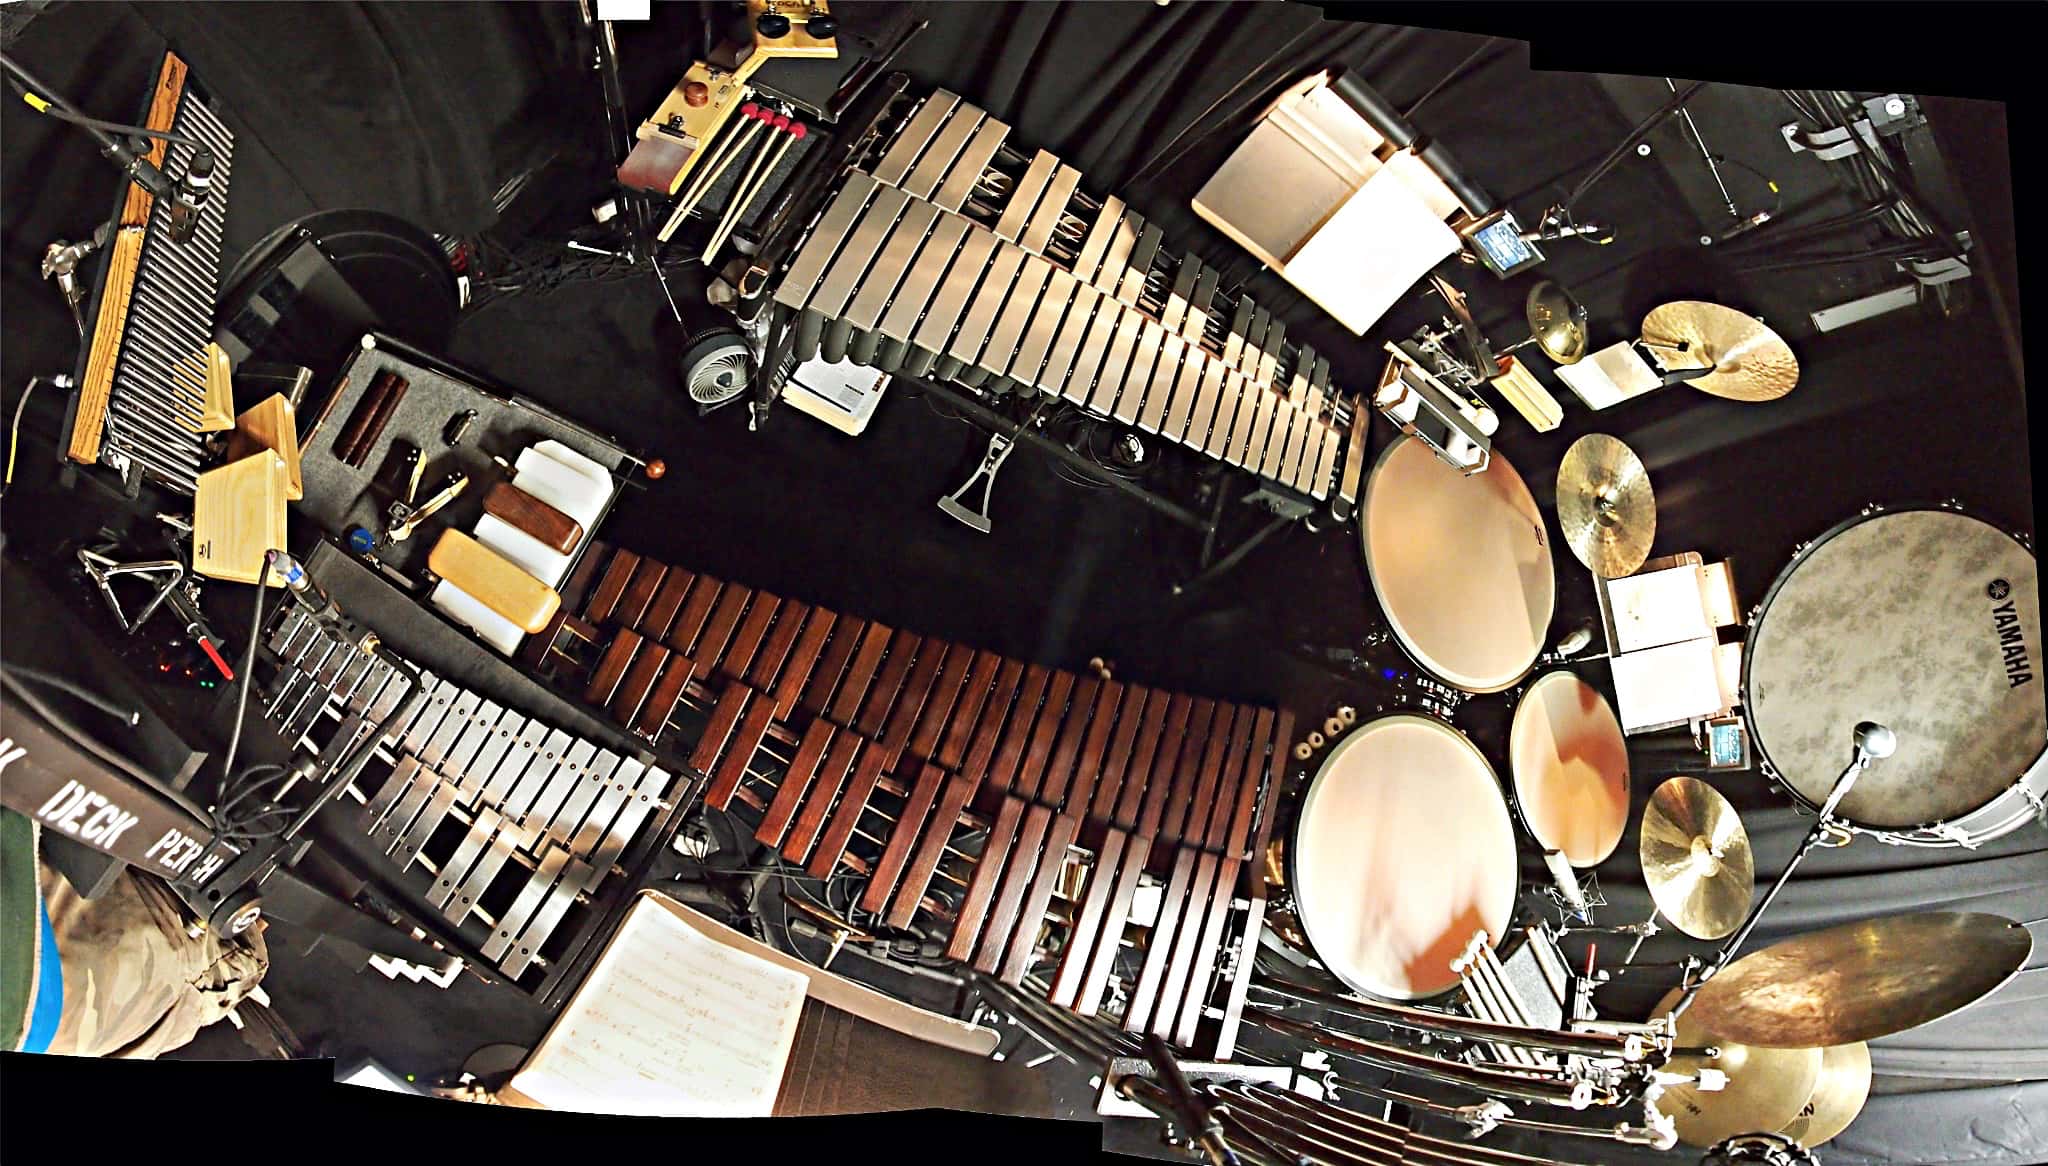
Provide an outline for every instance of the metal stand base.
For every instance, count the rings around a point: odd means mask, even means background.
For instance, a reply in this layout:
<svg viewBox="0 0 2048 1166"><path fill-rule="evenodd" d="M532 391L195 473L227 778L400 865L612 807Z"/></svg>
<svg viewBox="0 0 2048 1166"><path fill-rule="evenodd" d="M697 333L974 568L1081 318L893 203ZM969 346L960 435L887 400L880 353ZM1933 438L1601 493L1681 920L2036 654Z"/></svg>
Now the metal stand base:
<svg viewBox="0 0 2048 1166"><path fill-rule="evenodd" d="M972 474L954 493L936 503L943 512L981 533L987 534L993 529L989 514L992 490L996 474L1015 447L1014 440L1000 433L992 433L985 456ZM980 510L971 509L960 500L978 481L982 483Z"/></svg>

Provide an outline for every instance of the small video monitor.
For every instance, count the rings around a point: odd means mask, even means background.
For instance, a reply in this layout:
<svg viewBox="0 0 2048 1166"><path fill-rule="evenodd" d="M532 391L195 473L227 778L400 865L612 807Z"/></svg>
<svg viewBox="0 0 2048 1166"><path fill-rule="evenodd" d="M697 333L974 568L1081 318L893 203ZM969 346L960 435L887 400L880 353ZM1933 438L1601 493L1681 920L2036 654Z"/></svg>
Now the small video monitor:
<svg viewBox="0 0 2048 1166"><path fill-rule="evenodd" d="M1546 256L1532 243L1522 238L1522 230L1511 212L1503 211L1493 221L1469 233L1466 237L1474 253L1486 267L1499 277L1506 278L1543 262Z"/></svg>

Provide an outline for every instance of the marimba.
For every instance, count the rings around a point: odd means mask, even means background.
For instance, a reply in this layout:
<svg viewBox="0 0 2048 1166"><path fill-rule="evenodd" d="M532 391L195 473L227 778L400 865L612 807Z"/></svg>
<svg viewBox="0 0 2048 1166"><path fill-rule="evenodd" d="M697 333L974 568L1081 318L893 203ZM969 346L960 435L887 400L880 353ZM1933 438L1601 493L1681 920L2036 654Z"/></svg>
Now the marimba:
<svg viewBox="0 0 2048 1166"><path fill-rule="evenodd" d="M1049 152L1013 145L1005 122L941 89L904 106L850 169L793 251L772 296L795 317L794 356L869 363L888 372L950 380L992 392L1041 393L1255 474L1269 485L1331 506L1344 518L1355 506L1370 414L1331 383L1329 359L1287 339L1284 322L1248 297L1224 295L1219 273L1191 253L1174 255L1159 228L1113 195L1097 201L1080 190L1081 173Z"/></svg>
<svg viewBox="0 0 2048 1166"><path fill-rule="evenodd" d="M1205 1020L1221 1018L1212 1041L1227 1055L1263 915L1263 883L1250 860L1264 849L1292 729L1288 713L1135 685L1012 659L670 566L622 549L592 557L565 589L565 613L532 644L528 662L574 685L622 726L680 757L707 782L706 804L751 819L755 838L820 879L845 869L864 880L858 903L896 928L919 926L946 937L946 955L1013 985L1042 974L1052 1002L1086 1014L1119 1009L1123 1026L1195 1045ZM1163 885L1158 918L1144 926L1131 917L1141 879ZM686 746L674 740L701 711L704 727ZM1127 943L1141 956L1135 975L1118 969Z"/></svg>

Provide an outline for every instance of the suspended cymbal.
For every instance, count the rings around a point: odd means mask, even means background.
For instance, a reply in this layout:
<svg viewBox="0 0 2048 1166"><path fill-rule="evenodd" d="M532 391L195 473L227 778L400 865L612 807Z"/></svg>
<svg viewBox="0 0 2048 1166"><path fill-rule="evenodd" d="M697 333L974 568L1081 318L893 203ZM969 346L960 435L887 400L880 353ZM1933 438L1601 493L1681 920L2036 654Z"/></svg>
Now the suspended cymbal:
<svg viewBox="0 0 2048 1166"><path fill-rule="evenodd" d="M1863 1041L1912 1028L1963 1008L1990 993L2017 972L2032 950L2032 940L2025 928L2005 918L1985 913L1929 912L1866 920L1795 937L1740 959L1706 982L1689 1010L1704 1026L1735 1041L1770 1047L1822 1047Z"/></svg>
<svg viewBox="0 0 2048 1166"><path fill-rule="evenodd" d="M1805 1099L1814 1094L1820 1078L1823 1054L1821 1049L1777 1049L1752 1047L1725 1039L1695 1019L1696 1007L1679 1016L1674 1025L1677 1047L1716 1047L1721 1055L1710 1058L1675 1056L1666 1068L1672 1073L1691 1074L1702 1068L1718 1069L1727 1075L1724 1089L1704 1092L1691 1083L1667 1087L1657 1106L1672 1118L1680 1140L1697 1147L1709 1147L1729 1136L1756 1130L1779 1130L1797 1118ZM1681 992L1675 988L1662 999L1651 1015L1664 1015Z"/></svg>
<svg viewBox="0 0 2048 1166"><path fill-rule="evenodd" d="M1672 368L1712 366L1716 370L1686 383L1706 393L1729 399L1754 402L1772 400L1789 393L1797 384L1800 369L1795 356L1782 338L1760 320L1725 306L1699 301L1677 301L1656 308L1643 320L1642 339L1657 349L1658 358Z"/></svg>
<svg viewBox="0 0 2048 1166"><path fill-rule="evenodd" d="M1861 1041L1823 1048L1819 1078L1812 1094L1797 1117L1777 1131L1811 1149L1821 1145L1846 1129L1860 1113L1868 1097L1872 1075L1871 1060L1867 1045Z"/></svg>
<svg viewBox="0 0 2048 1166"><path fill-rule="evenodd" d="M1728 936L1747 918L1753 895L1753 857L1748 836L1734 808L1717 790L1696 778L1681 776L1667 779L1653 793L1643 813L1639 849L1644 878L1660 912L1688 936L1711 940Z"/></svg>
<svg viewBox="0 0 2048 1166"><path fill-rule="evenodd" d="M1550 359L1559 365L1575 363L1585 355L1589 343L1586 326L1587 310L1565 288L1553 281L1545 280L1533 287L1525 301L1525 316L1537 345Z"/></svg>
<svg viewBox="0 0 2048 1166"><path fill-rule="evenodd" d="M1559 521L1566 541L1576 557L1600 578L1618 578L1635 572L1646 560L1655 535L1655 502L1647 473L1640 459L1621 441L1605 434L1587 434L1569 448L1558 470L1556 497Z"/></svg>

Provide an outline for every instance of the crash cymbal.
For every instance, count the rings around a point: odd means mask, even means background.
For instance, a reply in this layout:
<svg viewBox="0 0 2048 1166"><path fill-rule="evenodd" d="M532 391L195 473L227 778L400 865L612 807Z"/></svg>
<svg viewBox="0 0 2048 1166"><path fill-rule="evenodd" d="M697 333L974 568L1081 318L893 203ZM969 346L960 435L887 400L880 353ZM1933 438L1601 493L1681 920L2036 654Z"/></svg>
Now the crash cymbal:
<svg viewBox="0 0 2048 1166"><path fill-rule="evenodd" d="M1756 1130L1778 1130L1797 1119L1804 1100L1814 1094L1822 1074L1823 1051L1819 1049L1774 1049L1748 1046L1722 1038L1695 1019L1696 1008L1680 1015L1674 1024L1677 1047L1715 1047L1720 1054L1713 1058L1674 1056L1665 1070L1690 1075L1702 1068L1721 1070L1727 1077L1724 1089L1705 1091L1690 1083L1667 1087L1657 1106L1673 1120L1679 1139L1696 1147L1709 1147L1729 1136ZM1672 989L1651 1014L1663 1015L1677 999L1680 990Z"/></svg>
<svg viewBox="0 0 2048 1166"><path fill-rule="evenodd" d="M1655 502L1647 473L1640 459L1621 440L1602 434L1587 434L1569 448L1559 468L1556 489L1558 516L1565 540L1577 558L1601 578L1618 578L1635 572L1646 560L1655 535Z"/></svg>
<svg viewBox="0 0 2048 1166"><path fill-rule="evenodd" d="M1811 1096L1796 1117L1777 1131L1811 1149L1821 1145L1846 1129L1860 1113L1868 1097L1872 1075L1871 1060L1867 1045L1861 1041L1823 1048L1819 1079Z"/></svg>
<svg viewBox="0 0 2048 1166"><path fill-rule="evenodd" d="M1739 401L1768 401L1786 395L1798 384L1799 365L1789 346L1772 329L1754 317L1720 305L1699 301L1677 301L1656 308L1643 320L1642 339L1656 349L1658 358L1672 368L1713 366L1714 371L1687 382L1704 393Z"/></svg>
<svg viewBox="0 0 2048 1166"><path fill-rule="evenodd" d="M1679 776L1668 779L1655 790L1643 813L1639 849L1644 878L1659 910L1682 932L1699 939L1719 939L1733 932L1747 916L1753 896L1753 858L1748 836L1734 808L1716 789L1693 777Z"/></svg>
<svg viewBox="0 0 2048 1166"><path fill-rule="evenodd" d="M1704 1026L1735 1041L1769 1047L1823 1047L1870 1039L1916 1027L1960 1009L1984 997L2016 973L2031 952L2032 940L2025 928L2005 918L1985 913L1929 912L1865 920L1795 937L1740 959L1707 981L1689 1009Z"/></svg>
<svg viewBox="0 0 2048 1166"><path fill-rule="evenodd" d="M1525 317L1537 344L1552 361L1560 365L1574 363L1585 355L1589 343L1586 326L1587 310L1568 291L1554 281L1544 280L1533 287L1525 301Z"/></svg>

